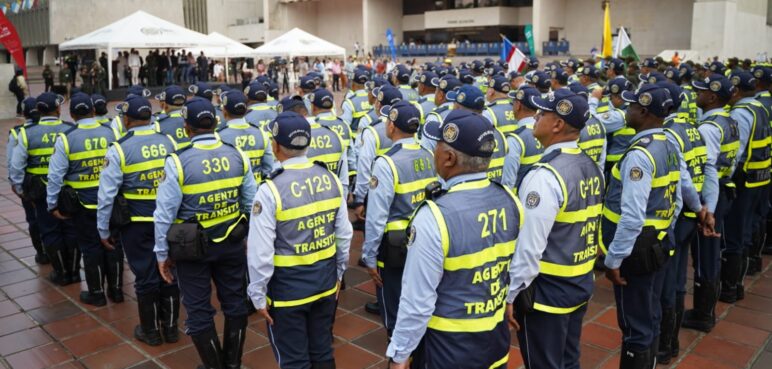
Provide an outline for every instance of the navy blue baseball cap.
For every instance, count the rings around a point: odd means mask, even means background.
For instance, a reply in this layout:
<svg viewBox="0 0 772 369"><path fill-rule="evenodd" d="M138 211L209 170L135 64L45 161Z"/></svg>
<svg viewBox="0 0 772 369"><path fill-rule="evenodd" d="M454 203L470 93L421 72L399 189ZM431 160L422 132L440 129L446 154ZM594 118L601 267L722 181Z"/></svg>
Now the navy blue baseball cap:
<svg viewBox="0 0 772 369"><path fill-rule="evenodd" d="M487 67L485 73L489 76L505 76L505 70L506 69L496 64L488 68Z"/></svg>
<svg viewBox="0 0 772 369"><path fill-rule="evenodd" d="M706 68L713 73L722 74L724 74L726 70L726 66L721 62L717 61L715 61L706 65Z"/></svg>
<svg viewBox="0 0 772 369"><path fill-rule="evenodd" d="M540 108L531 102L531 97L537 97L541 96L541 92L533 86L525 85L521 85L519 89L511 91L508 96L514 100L519 102L524 105L529 109L534 111Z"/></svg>
<svg viewBox="0 0 772 369"><path fill-rule="evenodd" d="M545 89L551 87L551 76L547 73L543 71L536 71L530 75L530 81L535 87Z"/></svg>
<svg viewBox="0 0 772 369"><path fill-rule="evenodd" d="M260 82L256 81L252 81L244 90L244 93L249 100L264 100L268 97L268 92L266 86Z"/></svg>
<svg viewBox="0 0 772 369"><path fill-rule="evenodd" d="M587 99L574 93L568 89L559 89L550 93L546 97L536 96L530 97L531 103L543 111L548 112L553 112L556 114L568 124L578 129L582 129L590 116L589 107Z"/></svg>
<svg viewBox="0 0 772 369"><path fill-rule="evenodd" d="M673 103L673 106L676 107L680 106L682 99L682 89L676 84L670 81L661 81L656 83L656 85L666 89L669 93Z"/></svg>
<svg viewBox="0 0 772 369"><path fill-rule="evenodd" d="M668 90L656 84L647 83L640 86L637 91L624 91L621 95L622 99L631 104L637 104L647 109L654 115L662 118L667 117L673 105L673 101Z"/></svg>
<svg viewBox="0 0 772 369"><path fill-rule="evenodd" d="M146 97L150 97L152 92L148 89L140 85L131 85L127 90L127 97L131 95L141 96Z"/></svg>
<svg viewBox="0 0 772 369"><path fill-rule="evenodd" d="M370 79L370 72L365 69L355 69L352 81L355 83L363 85L369 81Z"/></svg>
<svg viewBox="0 0 772 369"><path fill-rule="evenodd" d="M502 76L498 75L491 77L489 84L489 88L491 88L498 92L505 93L509 93L512 89L511 85L510 80Z"/></svg>
<svg viewBox="0 0 772 369"><path fill-rule="evenodd" d="M490 121L479 114L465 110L452 110L445 118L442 125L427 125L425 131L428 137L433 138L450 146L454 149L471 156L476 157L482 157L486 158L491 157L495 148L495 138L494 127Z"/></svg>
<svg viewBox="0 0 772 369"><path fill-rule="evenodd" d="M231 91L232 89L232 88L225 84L221 84L213 90L215 94L220 95L224 92Z"/></svg>
<svg viewBox="0 0 772 369"><path fill-rule="evenodd" d="M544 71L549 73L557 68L559 68L561 67L560 63L553 61L554 62L549 62L545 64L544 69Z"/></svg>
<svg viewBox="0 0 772 369"><path fill-rule="evenodd" d="M694 72L693 71L692 67L688 64L684 63L681 63L678 68L679 76L682 80L687 79L692 77Z"/></svg>
<svg viewBox="0 0 772 369"><path fill-rule="evenodd" d="M272 95L278 94L279 87L278 84L272 81L271 81L267 84L266 88L269 94Z"/></svg>
<svg viewBox="0 0 772 369"><path fill-rule="evenodd" d="M460 69L458 75L458 79L464 84L472 84L475 82L475 78L472 74L470 70L466 69Z"/></svg>
<svg viewBox="0 0 772 369"><path fill-rule="evenodd" d="M309 73L305 76L301 77L299 80L299 85L301 89L309 91L316 89L316 83L314 82L315 76L314 76Z"/></svg>
<svg viewBox="0 0 772 369"><path fill-rule="evenodd" d="M458 79L451 75L447 75L432 81L432 84L442 91L447 94L463 85Z"/></svg>
<svg viewBox="0 0 772 369"><path fill-rule="evenodd" d="M521 74L517 71L508 71L507 75L505 76L511 80L513 80L521 76Z"/></svg>
<svg viewBox="0 0 772 369"><path fill-rule="evenodd" d="M470 66L470 69L475 72L481 73L484 71L485 67L485 63L479 60L473 60Z"/></svg>
<svg viewBox="0 0 772 369"><path fill-rule="evenodd" d="M703 80L696 80L692 81L692 86L698 90L709 91L724 99L729 99L732 95L735 88L727 77L723 75L714 73Z"/></svg>
<svg viewBox="0 0 772 369"><path fill-rule="evenodd" d="M756 88L757 80L751 72L737 69L730 74L729 79L733 86L737 88L742 91L754 91Z"/></svg>
<svg viewBox="0 0 772 369"><path fill-rule="evenodd" d="M56 94L52 92L44 92L39 95L36 99L36 106L37 110L41 113L45 113L52 112L58 108L64 101L64 97L60 95Z"/></svg>
<svg viewBox="0 0 772 369"><path fill-rule="evenodd" d="M569 77L568 73L564 71L561 67L557 67L552 70L551 70L550 74L551 78L556 80L562 85L568 84L567 83Z"/></svg>
<svg viewBox="0 0 772 369"><path fill-rule="evenodd" d="M613 94L619 94L623 91L629 91L633 89L633 84L625 78L615 78L609 81L603 90L604 95Z"/></svg>
<svg viewBox="0 0 772 369"><path fill-rule="evenodd" d="M379 113L384 116L402 131L406 133L416 133L419 127L421 115L417 108L412 103L402 100L404 101L399 101L392 105L383 105Z"/></svg>
<svg viewBox="0 0 772 369"><path fill-rule="evenodd" d="M128 97L122 102L117 105L116 109L121 115L125 115L133 119L142 120L149 120L152 114L152 107L149 101L145 97L137 95L133 95Z"/></svg>
<svg viewBox="0 0 772 369"><path fill-rule="evenodd" d="M677 84L681 84L681 77L679 69L678 69L674 67L668 67L664 72L664 76L668 79L672 81Z"/></svg>
<svg viewBox="0 0 772 369"><path fill-rule="evenodd" d="M383 86L376 88L373 93L377 101L382 105L392 105L402 100L402 95L400 91L396 88L390 85L383 85Z"/></svg>
<svg viewBox="0 0 772 369"><path fill-rule="evenodd" d="M373 77L371 81L368 81L365 85L366 89L370 91L374 91L375 89L384 85L391 85L387 80L382 77L376 76L377 77Z"/></svg>
<svg viewBox="0 0 772 369"><path fill-rule="evenodd" d="M271 81L271 79L266 75L262 75L257 77L253 80L261 83L265 85L268 85Z"/></svg>
<svg viewBox="0 0 772 369"><path fill-rule="evenodd" d="M757 65L753 67L750 70L753 75L758 81L768 83L772 82L772 68L765 66Z"/></svg>
<svg viewBox="0 0 772 369"><path fill-rule="evenodd" d="M232 91L227 91L220 95L220 98L222 102L223 109L232 114L241 115L246 113L247 107L247 98L241 91L235 90L230 90Z"/></svg>
<svg viewBox="0 0 772 369"><path fill-rule="evenodd" d="M606 68L613 70L617 73L623 73L625 68L625 63L621 59L615 58L610 59L605 65Z"/></svg>
<svg viewBox="0 0 772 369"><path fill-rule="evenodd" d="M31 117L36 114L38 114L37 108L36 105L36 99L33 97L27 97L22 101L22 105L23 115L26 117Z"/></svg>
<svg viewBox="0 0 772 369"><path fill-rule="evenodd" d="M589 94L590 94L589 90L585 86L578 82L573 82L567 86L567 88L576 94L580 96L582 96L586 99L589 98Z"/></svg>
<svg viewBox="0 0 772 369"><path fill-rule="evenodd" d="M272 135L279 145L290 149L301 150L306 148L310 144L311 136L311 130L310 123L301 115L295 112L290 111L286 111L278 114L274 120L270 124Z"/></svg>
<svg viewBox="0 0 772 369"><path fill-rule="evenodd" d="M334 104L334 99L333 95L329 90L322 88L316 88L312 93L308 94L308 98L314 106L324 109L331 109Z"/></svg>
<svg viewBox="0 0 772 369"><path fill-rule="evenodd" d="M653 58L646 58L643 62L641 66L644 67L653 68L657 68L658 66L658 62Z"/></svg>
<svg viewBox="0 0 772 369"><path fill-rule="evenodd" d="M72 115L77 115L81 116L86 115L93 112L93 103L90 96L84 93L80 92L79 93L73 94L70 99L70 104L69 108Z"/></svg>
<svg viewBox="0 0 772 369"><path fill-rule="evenodd" d="M485 98L481 91L478 87L471 85L463 85L455 90L448 92L447 97L448 101L453 101L467 108L477 110L483 110L485 103Z"/></svg>
<svg viewBox="0 0 772 369"><path fill-rule="evenodd" d="M529 57L527 63L528 67L533 68L538 68L539 64L539 60L535 57Z"/></svg>
<svg viewBox="0 0 772 369"><path fill-rule="evenodd" d="M574 58L570 58L565 62L565 66L571 68L575 71L583 65L578 59Z"/></svg>
<svg viewBox="0 0 772 369"><path fill-rule="evenodd" d="M667 79L667 77L663 74L657 71L652 71L647 75L645 80L644 82L648 83L652 83L652 84L664 81L668 80Z"/></svg>
<svg viewBox="0 0 772 369"><path fill-rule="evenodd" d="M305 104L302 97L298 95L291 95L293 96L288 96L280 100L276 108L278 113L289 111L297 106L303 106L305 110Z"/></svg>
<svg viewBox="0 0 772 369"><path fill-rule="evenodd" d="M434 70L440 78L441 77L442 77L451 73L451 69L444 66L439 66Z"/></svg>
<svg viewBox="0 0 772 369"><path fill-rule="evenodd" d="M107 101L105 97L101 95L97 94L92 94L91 97L92 103L93 103L96 114L102 115L107 114Z"/></svg>
<svg viewBox="0 0 772 369"><path fill-rule="evenodd" d="M156 100L162 101L170 105L179 106L184 105L186 100L186 94L185 90L181 87L176 85L170 85L165 88L161 93L155 96Z"/></svg>
<svg viewBox="0 0 772 369"><path fill-rule="evenodd" d="M438 77L437 74L431 71L424 71L419 77L418 79L419 83L429 86L434 86L431 81Z"/></svg>
<svg viewBox="0 0 772 369"><path fill-rule="evenodd" d="M400 83L408 83L412 74L412 71L406 66L402 64L398 64L392 69L392 73L397 79Z"/></svg>
<svg viewBox="0 0 772 369"><path fill-rule="evenodd" d="M194 97L185 103L181 111L181 114L186 123L192 127L206 129L213 129L217 125L215 108L209 100L199 97Z"/></svg>
<svg viewBox="0 0 772 369"><path fill-rule="evenodd" d="M189 86L188 87L188 91L196 96L208 99L210 99L213 97L214 91L212 87L208 83L202 82L198 82Z"/></svg>
<svg viewBox="0 0 772 369"><path fill-rule="evenodd" d="M594 66L588 65L590 66L585 66L578 70L577 69L576 75L579 76L585 75L591 78L596 78L596 79L600 77L600 71L596 68Z"/></svg>

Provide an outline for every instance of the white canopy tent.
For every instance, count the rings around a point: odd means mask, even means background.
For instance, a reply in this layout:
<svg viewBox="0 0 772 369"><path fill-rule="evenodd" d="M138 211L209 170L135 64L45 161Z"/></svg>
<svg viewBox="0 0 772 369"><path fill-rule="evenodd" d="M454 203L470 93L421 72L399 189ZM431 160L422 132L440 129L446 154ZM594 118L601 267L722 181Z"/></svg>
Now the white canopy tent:
<svg viewBox="0 0 772 369"><path fill-rule="evenodd" d="M126 17L111 24L74 39L65 42L59 45L59 51L90 49L105 49L112 60L112 49L128 49L135 48L139 49L158 48L184 48L227 47L228 43L188 29L142 11L138 11ZM112 64L111 61L108 65L108 88L112 89Z"/></svg>
<svg viewBox="0 0 772 369"><path fill-rule="evenodd" d="M277 56L291 58L298 56L342 56L345 60L346 52L345 48L339 46L313 35L298 28L293 29L274 39L255 49L256 56L265 57L272 57Z"/></svg>
<svg viewBox="0 0 772 369"><path fill-rule="evenodd" d="M225 80L229 82L229 58L254 58L256 55L255 50L239 42L217 32L212 32L207 37L211 39L211 41L223 44L225 46L212 47L194 48L190 49L195 55L202 51L203 51L206 56L212 58L225 58Z"/></svg>

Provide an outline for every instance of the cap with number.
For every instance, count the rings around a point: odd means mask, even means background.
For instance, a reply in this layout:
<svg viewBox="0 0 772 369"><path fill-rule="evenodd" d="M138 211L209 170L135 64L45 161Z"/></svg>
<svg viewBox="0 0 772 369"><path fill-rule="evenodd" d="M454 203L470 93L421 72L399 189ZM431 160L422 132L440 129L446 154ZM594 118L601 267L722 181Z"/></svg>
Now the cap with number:
<svg viewBox="0 0 772 369"><path fill-rule="evenodd" d="M510 80L505 77L497 75L491 77L489 84L489 88L493 88L494 90L498 92L507 94L512 90Z"/></svg>
<svg viewBox="0 0 772 369"><path fill-rule="evenodd" d="M573 82L567 86L569 90L580 96L582 96L586 99L589 98L590 91L589 93L589 91L585 86L578 82Z"/></svg>
<svg viewBox="0 0 772 369"><path fill-rule="evenodd" d="M533 104L543 111L548 112L553 112L556 114L568 124L578 129L582 129L590 116L587 99L574 93L568 89L559 89L546 95L546 97L532 96L530 99Z"/></svg>
<svg viewBox="0 0 772 369"><path fill-rule="evenodd" d="M121 115L125 115L133 119L142 120L149 120L152 114L152 107L149 101L145 97L134 95L128 97L122 102L117 105L116 109Z"/></svg>
<svg viewBox="0 0 772 369"><path fill-rule="evenodd" d="M186 123L192 127L204 129L213 129L217 125L215 108L209 100L199 97L194 97L185 103L181 111L182 116Z"/></svg>
<svg viewBox="0 0 772 369"><path fill-rule="evenodd" d="M211 86L207 83L203 82L198 82L188 86L188 91L196 96L208 99L210 99L213 97L214 91Z"/></svg>
<svg viewBox="0 0 772 369"><path fill-rule="evenodd" d="M656 84L649 83L641 85L638 90L634 92L630 91L626 91L621 94L623 100L632 104L637 104L643 107L656 116L663 118L667 116L673 106L673 101L668 90Z"/></svg>
<svg viewBox="0 0 772 369"><path fill-rule="evenodd" d="M534 111L540 109L535 105L531 102L531 97L541 96L541 92L533 86L525 85L521 85L519 89L514 90L510 92L508 96L524 105L529 109Z"/></svg>
<svg viewBox="0 0 772 369"><path fill-rule="evenodd" d="M42 113L51 112L57 108L64 102L64 98L60 95L56 94L52 92L44 92L39 95L36 99L36 106L38 111Z"/></svg>
<svg viewBox="0 0 772 369"><path fill-rule="evenodd" d="M608 83L603 90L604 95L613 94L619 94L623 91L627 91L632 90L634 86L625 78L615 78L608 82Z"/></svg>
<svg viewBox="0 0 772 369"><path fill-rule="evenodd" d="M729 79L733 86L737 88L742 91L755 91L757 83L757 80L751 72L737 69L730 74Z"/></svg>
<svg viewBox="0 0 772 369"><path fill-rule="evenodd" d="M186 94L185 90L181 87L176 85L170 85L165 88L162 92L155 97L157 100L162 101L169 105L180 106L184 104L186 100Z"/></svg>
<svg viewBox="0 0 772 369"><path fill-rule="evenodd" d="M298 106L302 106L305 110L305 104L302 97L298 95L293 95L291 96L287 96L280 100L277 106L277 110L279 113L289 111Z"/></svg>
<svg viewBox="0 0 772 369"><path fill-rule="evenodd" d="M656 85L661 87L667 90L672 101L674 106L676 107L680 106L682 99L682 90L679 86L674 83L670 81L661 81L656 83Z"/></svg>
<svg viewBox="0 0 772 369"><path fill-rule="evenodd" d="M304 90L311 91L315 89L317 84L313 81L315 77L309 74L307 74L307 75L300 78L299 83L299 87Z"/></svg>
<svg viewBox="0 0 772 369"><path fill-rule="evenodd" d="M703 80L698 80L692 81L692 86L698 90L709 91L724 99L729 99L732 95L734 91L734 87L728 78L723 75L714 73Z"/></svg>
<svg viewBox="0 0 772 369"><path fill-rule="evenodd" d="M483 110L485 103L485 98L480 89L471 85L463 85L455 90L448 92L447 97L448 101L453 101L467 108L475 110Z"/></svg>
<svg viewBox="0 0 772 369"><path fill-rule="evenodd" d="M291 149L300 150L304 149L310 144L311 136L311 129L310 124L302 115L289 111L284 111L277 115L275 119L270 124L272 135L279 145Z"/></svg>
<svg viewBox="0 0 772 369"><path fill-rule="evenodd" d="M241 115L245 114L247 109L247 99L245 95L240 91L236 90L230 90L232 91L227 91L220 95L220 99L221 99L224 110L230 113L230 114Z"/></svg>
<svg viewBox="0 0 772 369"><path fill-rule="evenodd" d="M27 97L22 101L21 106L22 104L23 115L26 117L31 117L36 114L38 114L37 108L36 105L36 99L33 97Z"/></svg>
<svg viewBox="0 0 772 369"><path fill-rule="evenodd" d="M81 116L89 114L93 111L93 103L90 96L81 92L72 95L70 99L70 104L69 108L72 115L77 115Z"/></svg>
<svg viewBox="0 0 772 369"><path fill-rule="evenodd" d="M322 88L318 88L308 95L309 102L310 100L314 106L323 109L331 109L334 104L334 99L333 95L329 90Z"/></svg>
<svg viewBox="0 0 772 369"><path fill-rule="evenodd" d="M244 90L244 93L249 100L257 101L258 100L263 100L267 99L268 93L266 86L260 82L256 81L252 81Z"/></svg>
<svg viewBox="0 0 772 369"><path fill-rule="evenodd" d="M442 125L435 125L427 126L426 129L428 136L438 138L438 140L465 154L475 157L491 157L495 147L495 137L494 128L491 122L479 114L465 110L452 110L445 118Z"/></svg>
<svg viewBox="0 0 772 369"><path fill-rule="evenodd" d="M406 133L416 133L420 125L420 112L412 103L405 101L399 101L392 105L383 105L379 113L384 116L402 131Z"/></svg>
<svg viewBox="0 0 772 369"><path fill-rule="evenodd" d="M131 85L127 90L127 97L131 95L141 96L146 97L150 97L152 92L148 89L140 85Z"/></svg>

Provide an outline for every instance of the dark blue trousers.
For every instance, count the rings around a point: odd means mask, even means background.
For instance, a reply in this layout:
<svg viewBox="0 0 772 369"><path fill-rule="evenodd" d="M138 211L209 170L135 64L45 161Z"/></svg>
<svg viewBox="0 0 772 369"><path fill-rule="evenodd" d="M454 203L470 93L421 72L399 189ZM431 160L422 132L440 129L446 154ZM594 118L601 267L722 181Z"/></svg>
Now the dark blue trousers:
<svg viewBox="0 0 772 369"><path fill-rule="evenodd" d="M683 301L686 291L686 276L689 252L692 242L697 234L697 219L680 216L677 220L672 241L675 252L671 258L664 273L664 279L661 300L662 309L674 308L678 305L677 301Z"/></svg>
<svg viewBox="0 0 772 369"><path fill-rule="evenodd" d="M274 325L268 325L268 337L272 345L273 351L278 364L283 369L312 369L312 363L318 363L329 362L333 360L332 335L332 326L337 304L335 298L335 294L307 304L292 307L270 308L269 313L274 321Z"/></svg>
<svg viewBox="0 0 772 369"><path fill-rule="evenodd" d="M223 314L227 317L238 317L247 315L243 286L246 269L246 256L243 242L233 243L226 239L223 243L210 243L207 248L205 258L200 261L176 261L177 279L178 285L181 292L182 302L187 312L186 327L186 334L193 336L214 328L214 316L216 312L210 301L212 292L211 283L214 282Z"/></svg>
<svg viewBox="0 0 772 369"><path fill-rule="evenodd" d="M714 215L716 222L715 227L717 232L722 234L722 238L705 237L700 234L692 244L692 256L695 272L695 278L714 281L719 279L721 264L721 251L724 241L727 237L724 232L726 227L724 221L730 208L732 207L732 200L727 196L727 192L723 188L720 190L717 204Z"/></svg>
<svg viewBox="0 0 772 369"><path fill-rule="evenodd" d="M554 314L537 311L525 314L516 310L516 316L521 328L517 333L522 356L526 369L580 369L580 338L583 318L587 309L586 304L573 312L568 314Z"/></svg>
<svg viewBox="0 0 772 369"><path fill-rule="evenodd" d="M732 202L725 219L725 235L724 233L725 246L724 253L741 255L751 249L752 242L752 234L763 200L764 191L762 187L748 188L741 184L737 184L737 198Z"/></svg>
<svg viewBox="0 0 772 369"><path fill-rule="evenodd" d="M403 268L378 268L379 275L381 276L383 283L383 287L376 288L376 293L380 308L380 314L389 337L395 328L401 292L403 271Z"/></svg>
<svg viewBox="0 0 772 369"><path fill-rule="evenodd" d="M643 351L649 349L658 335L659 331L662 312L661 313L660 297L667 263L662 269L653 273L641 275L629 274L623 266L620 270L621 276L626 279L627 285L623 286L614 285L614 291L617 308L617 314L618 324L623 335L623 345L628 349L636 351Z"/></svg>
<svg viewBox="0 0 772 369"><path fill-rule="evenodd" d="M121 244L130 268L135 277L134 285L135 291L138 296L160 293L162 287L169 287L176 286L176 280L171 285L167 284L161 279L156 258L153 250L155 242L154 235L154 224L151 222L134 222L125 226L120 230L118 242Z"/></svg>
<svg viewBox="0 0 772 369"><path fill-rule="evenodd" d="M52 264L56 269L60 264L64 271L68 273L79 270L80 260L80 255L78 249L76 226L73 220L61 220L56 218L48 212L46 200L41 199L34 203L35 213L35 218L39 228L44 247L52 260Z"/></svg>

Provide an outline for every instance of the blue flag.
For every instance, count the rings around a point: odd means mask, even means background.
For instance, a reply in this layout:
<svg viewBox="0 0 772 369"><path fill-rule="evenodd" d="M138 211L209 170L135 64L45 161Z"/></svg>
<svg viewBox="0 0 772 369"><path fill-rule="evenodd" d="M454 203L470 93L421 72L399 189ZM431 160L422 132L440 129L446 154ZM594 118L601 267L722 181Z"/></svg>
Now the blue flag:
<svg viewBox="0 0 772 369"><path fill-rule="evenodd" d="M396 60L397 56L396 53L396 49L394 43L394 38L393 31L389 27L386 31L386 36L389 46L391 55L393 60Z"/></svg>

